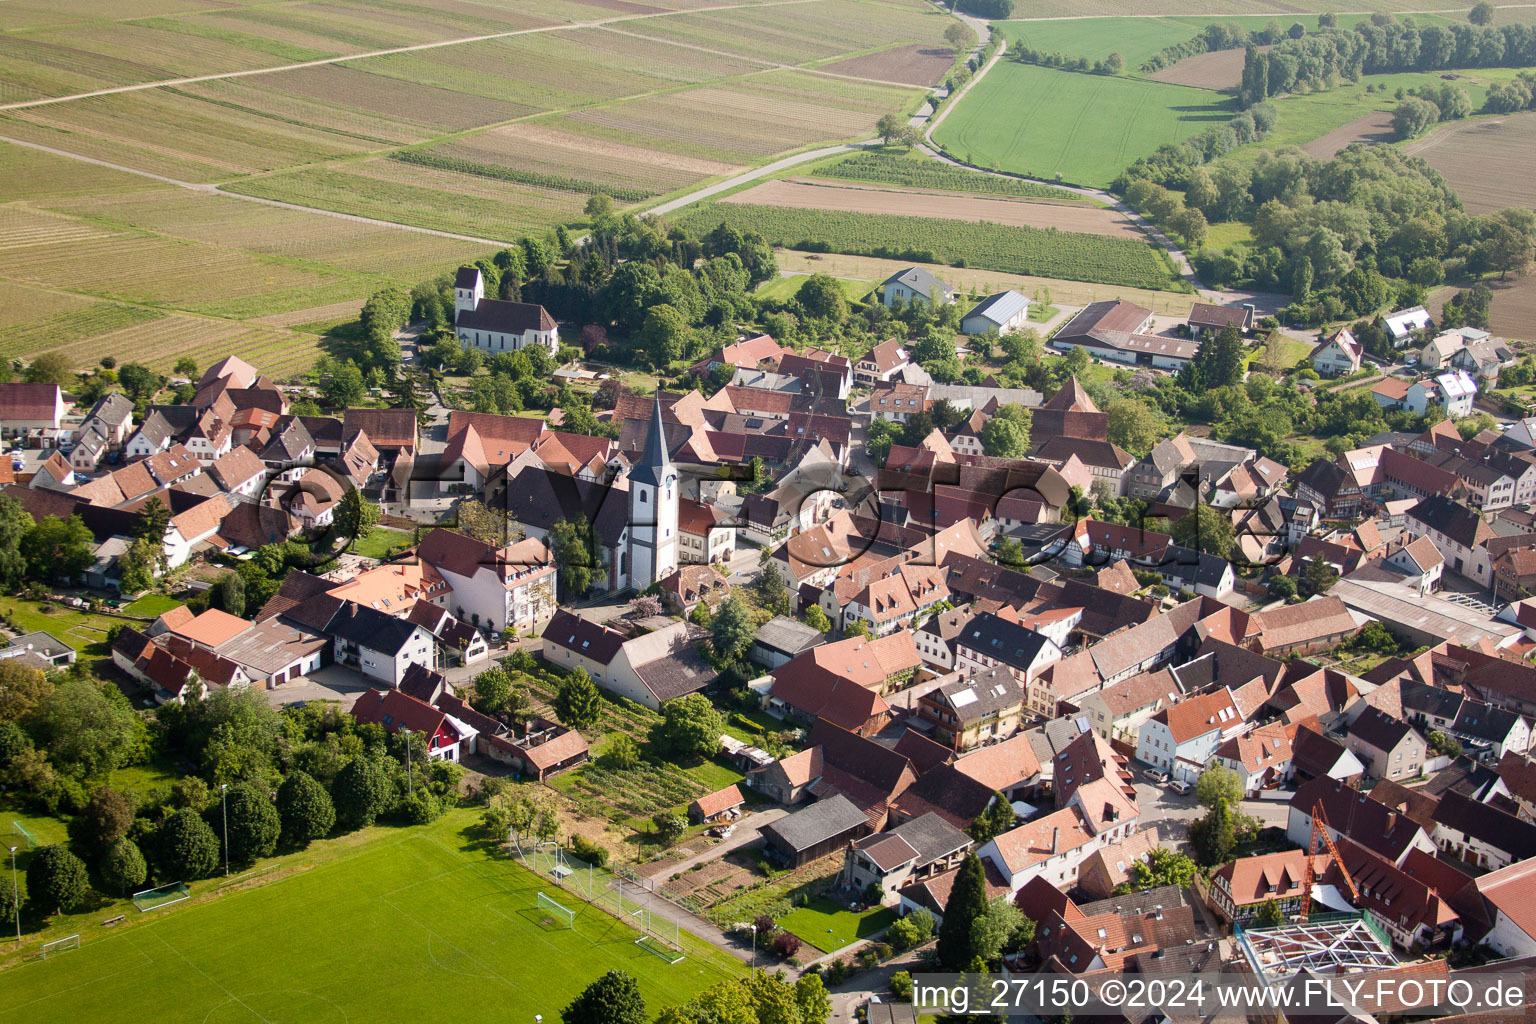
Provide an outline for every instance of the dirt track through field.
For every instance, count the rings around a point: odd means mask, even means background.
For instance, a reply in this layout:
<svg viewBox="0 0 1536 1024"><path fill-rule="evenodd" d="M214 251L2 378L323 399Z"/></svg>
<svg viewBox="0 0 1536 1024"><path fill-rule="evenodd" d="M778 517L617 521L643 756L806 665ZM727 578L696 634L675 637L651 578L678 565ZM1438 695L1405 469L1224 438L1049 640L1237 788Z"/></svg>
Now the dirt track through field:
<svg viewBox="0 0 1536 1024"><path fill-rule="evenodd" d="M1144 236L1126 216L1113 210L1017 199L997 199L858 185L812 183L798 179L768 181L722 201L804 209L941 218L972 222L983 221L1008 226L1043 228L1141 240Z"/></svg>
<svg viewBox="0 0 1536 1024"><path fill-rule="evenodd" d="M1330 159L1353 142L1382 143L1392 141L1392 112L1374 111L1329 132L1301 147L1308 155L1325 160Z"/></svg>

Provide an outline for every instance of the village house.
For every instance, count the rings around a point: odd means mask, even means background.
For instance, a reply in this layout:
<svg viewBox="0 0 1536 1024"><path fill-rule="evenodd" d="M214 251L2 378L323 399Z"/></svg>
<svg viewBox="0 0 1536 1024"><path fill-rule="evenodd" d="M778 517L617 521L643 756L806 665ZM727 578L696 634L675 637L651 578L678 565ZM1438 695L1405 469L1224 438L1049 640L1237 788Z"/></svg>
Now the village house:
<svg viewBox="0 0 1536 1024"><path fill-rule="evenodd" d="M1236 773L1246 797L1256 796L1261 790L1274 787L1289 781L1293 776L1294 749L1291 738L1297 731L1298 726L1287 726L1277 722L1261 726L1249 733L1229 738L1217 748L1212 761Z"/></svg>
<svg viewBox="0 0 1536 1024"><path fill-rule="evenodd" d="M1349 748L1366 766L1368 773L1378 779L1401 780L1415 778L1422 772L1426 754L1425 739L1412 726L1373 707L1365 707L1350 724L1346 742Z"/></svg>
<svg viewBox="0 0 1536 1024"><path fill-rule="evenodd" d="M1226 327L1234 327L1242 335L1246 335L1253 329L1255 309L1251 303L1236 307L1216 305L1196 302L1186 320L1191 335L1197 338L1213 336Z"/></svg>
<svg viewBox="0 0 1536 1024"><path fill-rule="evenodd" d="M1468 507L1443 496L1435 495L1423 499L1405 514L1404 529L1412 538L1428 537L1451 570L1484 587L1491 586L1493 579L1491 560L1484 545L1497 535L1492 526Z"/></svg>
<svg viewBox="0 0 1536 1024"><path fill-rule="evenodd" d="M546 661L569 673L580 667L602 688L655 710L665 701L701 690L719 676L696 651L691 624L680 622L633 637L561 609L556 612L542 632L544 644L541 654Z"/></svg>
<svg viewBox="0 0 1536 1024"><path fill-rule="evenodd" d="M904 368L911 364L910 354L897 339L890 339L875 346L854 363L854 379L857 384L872 385L878 382L889 382L901 375Z"/></svg>
<svg viewBox="0 0 1536 1024"><path fill-rule="evenodd" d="M958 867L973 843L969 837L938 814L931 812L905 822L886 832L870 835L856 841L848 847L838 884L856 892L878 892L878 902L887 906L899 902L899 890L909 884Z"/></svg>
<svg viewBox="0 0 1536 1024"><path fill-rule="evenodd" d="M1016 679L1006 665L999 665L974 674L968 678L944 683L918 698L918 721L928 727L934 739L957 751L963 752L1010 736L1017 730L1026 711L1027 691L1025 684Z"/></svg>
<svg viewBox="0 0 1536 1024"><path fill-rule="evenodd" d="M368 677L383 681L393 688L397 686L412 663L435 669L437 665L437 649L433 634L419 624L347 601L327 624L325 630L334 640L334 659L339 664L350 666Z"/></svg>
<svg viewBox="0 0 1536 1024"><path fill-rule="evenodd" d="M1314 349L1311 358L1313 368L1323 377L1336 377L1347 376L1359 371L1364 353L1363 347L1347 328L1342 328L1329 339Z"/></svg>
<svg viewBox="0 0 1536 1024"><path fill-rule="evenodd" d="M1082 813L1076 806L1063 808L996 836L978 850L978 856L991 864L1005 881L1010 894L1015 893L1033 878L1040 877L1065 891L1078 883L1080 867L1089 855L1102 845L1092 834Z"/></svg>
<svg viewBox="0 0 1536 1024"><path fill-rule="evenodd" d="M909 306L917 302L935 302L940 305L948 304L954 300L956 293L953 288L925 269L918 267L910 267L892 275L881 283L882 299L886 306L893 308L899 304Z"/></svg>
<svg viewBox="0 0 1536 1024"><path fill-rule="evenodd" d="M1536 824L1523 821L1516 815L1452 790L1442 795L1434 813L1433 841L1443 855L1462 861L1475 869L1496 870L1536 858Z"/></svg>
<svg viewBox="0 0 1536 1024"><path fill-rule="evenodd" d="M1290 850L1256 856L1239 858L1224 865L1213 874L1208 891L1208 904L1227 921L1242 924L1247 923L1267 904L1273 901L1286 916L1292 917L1299 912L1306 885L1308 853L1304 850ZM1321 876L1331 862L1330 853L1311 854L1314 875Z"/></svg>
<svg viewBox="0 0 1536 1024"><path fill-rule="evenodd" d="M1220 744L1246 729L1243 716L1238 709L1228 688L1224 686L1217 691L1193 697L1157 712L1141 725L1137 737L1136 759L1181 780L1193 783L1207 766Z"/></svg>
<svg viewBox="0 0 1536 1024"><path fill-rule="evenodd" d="M1432 318L1423 306L1417 306L1392 313L1382 318L1383 325L1395 349L1401 349L1413 340L1415 334L1430 325Z"/></svg>
<svg viewBox="0 0 1536 1024"><path fill-rule="evenodd" d="M352 716L360 722L378 724L392 734L404 730L427 737L428 759L458 763L462 755L472 751L477 733L471 726L419 700L394 689L370 689L360 696L351 709Z"/></svg>
<svg viewBox="0 0 1536 1024"><path fill-rule="evenodd" d="M32 431L57 431L62 424L67 408L62 392L56 384L5 382L0 384L0 436L7 437L23 436Z"/></svg>
<svg viewBox="0 0 1536 1024"><path fill-rule="evenodd" d="M1506 957L1529 957L1536 954L1536 858L1509 865L1479 877L1475 883L1477 892L1493 912L1495 922L1483 940L1497 953Z"/></svg>
<svg viewBox="0 0 1536 1024"><path fill-rule="evenodd" d="M1197 342L1147 333L1153 324L1153 311L1125 300L1107 300L1091 303L1085 307L1052 336L1048 345L1063 352L1081 347L1091 356L1119 363L1176 372L1193 359L1198 349Z"/></svg>

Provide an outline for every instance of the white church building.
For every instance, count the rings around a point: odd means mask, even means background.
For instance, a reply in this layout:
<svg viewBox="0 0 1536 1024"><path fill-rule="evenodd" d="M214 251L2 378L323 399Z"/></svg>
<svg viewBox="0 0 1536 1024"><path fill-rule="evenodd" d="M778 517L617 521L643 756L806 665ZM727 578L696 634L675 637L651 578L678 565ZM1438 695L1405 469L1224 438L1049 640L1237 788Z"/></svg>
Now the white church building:
<svg viewBox="0 0 1536 1024"><path fill-rule="evenodd" d="M460 267L455 278L455 330L461 345L492 353L518 350L530 346L541 346L553 356L559 345L556 322L541 305L484 298L483 274L476 267Z"/></svg>
<svg viewBox="0 0 1536 1024"><path fill-rule="evenodd" d="M658 393L642 454L627 476L629 509L626 544L619 572L619 587L630 586L640 591L672 572L678 566L679 475L668 454Z"/></svg>

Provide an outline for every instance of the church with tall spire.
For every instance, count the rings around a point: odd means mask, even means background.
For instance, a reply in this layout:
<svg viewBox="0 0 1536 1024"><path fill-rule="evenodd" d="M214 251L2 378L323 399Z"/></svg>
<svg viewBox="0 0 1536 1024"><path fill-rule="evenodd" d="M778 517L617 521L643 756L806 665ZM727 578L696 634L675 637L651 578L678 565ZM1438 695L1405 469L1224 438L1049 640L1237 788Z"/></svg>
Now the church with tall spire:
<svg viewBox="0 0 1536 1024"><path fill-rule="evenodd" d="M636 590L642 590L672 572L678 565L677 552L680 493L678 473L668 454L658 390L654 403L643 452L628 474L628 519L627 542L619 577Z"/></svg>

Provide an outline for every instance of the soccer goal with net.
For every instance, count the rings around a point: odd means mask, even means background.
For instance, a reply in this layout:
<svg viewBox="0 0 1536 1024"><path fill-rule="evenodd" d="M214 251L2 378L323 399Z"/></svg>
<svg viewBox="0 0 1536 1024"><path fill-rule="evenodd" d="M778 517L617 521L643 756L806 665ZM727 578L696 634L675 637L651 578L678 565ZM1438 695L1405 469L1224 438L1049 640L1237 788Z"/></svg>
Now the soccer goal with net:
<svg viewBox="0 0 1536 1024"><path fill-rule="evenodd" d="M574 911L565 907L542 892L537 894L537 907L544 916L544 923L548 926L568 928L574 928Z"/></svg>
<svg viewBox="0 0 1536 1024"><path fill-rule="evenodd" d="M35 836L18 821L12 821L12 834L25 843L27 849L32 849L36 848L37 844Z"/></svg>
<svg viewBox="0 0 1536 1024"><path fill-rule="evenodd" d="M69 950L78 949L80 945L80 936L77 934L40 944L39 957L45 959L50 955Z"/></svg>
<svg viewBox="0 0 1536 1024"><path fill-rule="evenodd" d="M146 890L133 894L131 901L140 912L144 912L162 907L188 899L190 895L189 887L182 881L173 884Z"/></svg>

